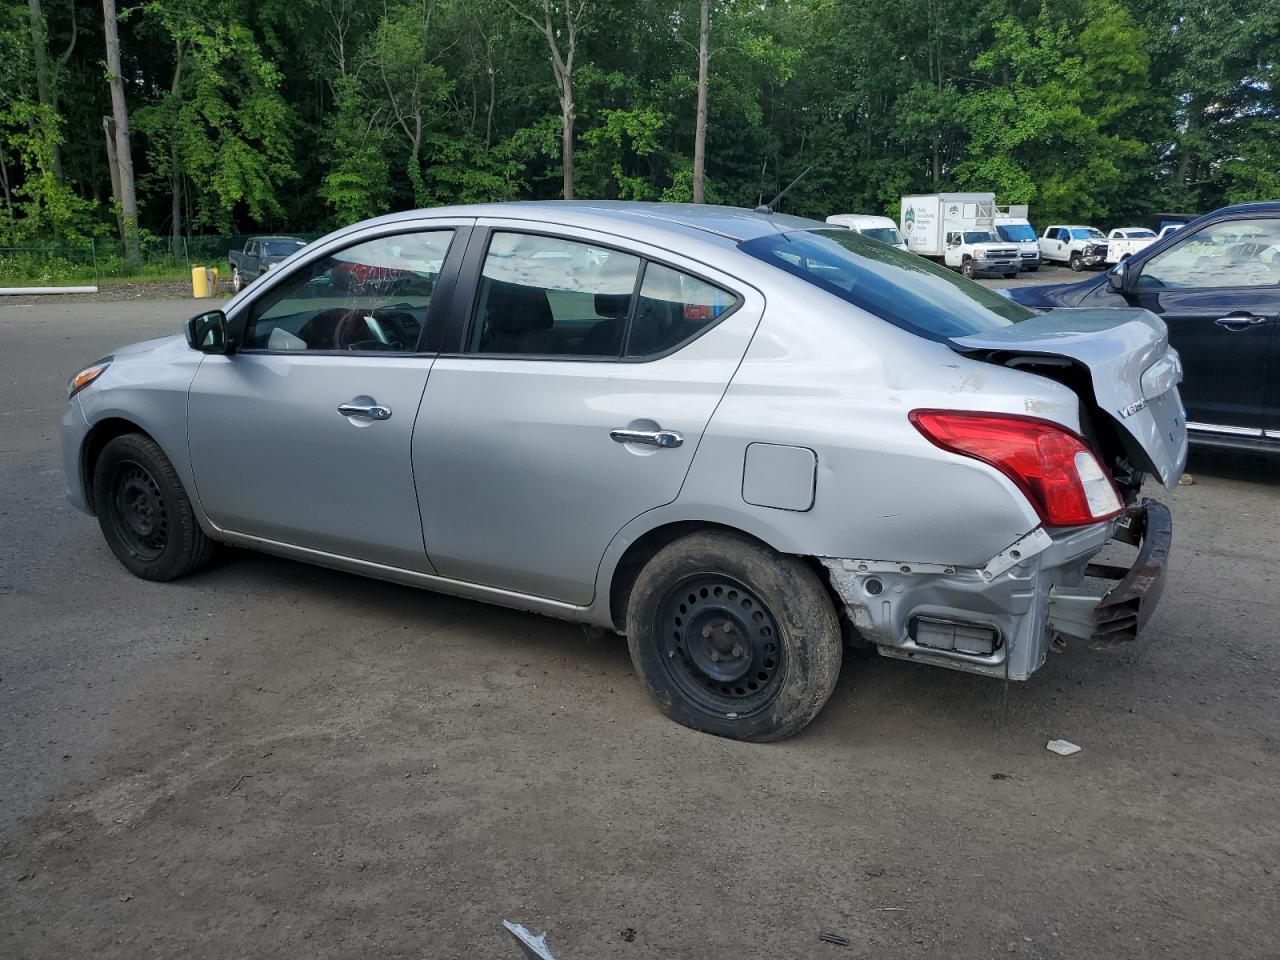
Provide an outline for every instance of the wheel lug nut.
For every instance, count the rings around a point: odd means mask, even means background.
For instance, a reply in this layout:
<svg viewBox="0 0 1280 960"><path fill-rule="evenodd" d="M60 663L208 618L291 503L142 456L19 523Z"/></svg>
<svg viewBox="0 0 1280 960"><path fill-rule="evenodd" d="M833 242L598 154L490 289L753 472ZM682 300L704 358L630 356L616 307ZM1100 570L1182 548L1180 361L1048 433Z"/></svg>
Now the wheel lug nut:
<svg viewBox="0 0 1280 960"><path fill-rule="evenodd" d="M738 658L743 657L744 650L741 645L734 645L732 652L733 657Z"/></svg>
<svg viewBox="0 0 1280 960"><path fill-rule="evenodd" d="M703 638L710 638L712 634L712 628L709 626L703 628L702 633Z"/></svg>
<svg viewBox="0 0 1280 960"><path fill-rule="evenodd" d="M713 650L710 655L711 661L717 663L721 660L719 653Z"/></svg>
<svg viewBox="0 0 1280 960"><path fill-rule="evenodd" d="M722 627L723 632L728 633L732 632L732 624L726 620Z"/></svg>

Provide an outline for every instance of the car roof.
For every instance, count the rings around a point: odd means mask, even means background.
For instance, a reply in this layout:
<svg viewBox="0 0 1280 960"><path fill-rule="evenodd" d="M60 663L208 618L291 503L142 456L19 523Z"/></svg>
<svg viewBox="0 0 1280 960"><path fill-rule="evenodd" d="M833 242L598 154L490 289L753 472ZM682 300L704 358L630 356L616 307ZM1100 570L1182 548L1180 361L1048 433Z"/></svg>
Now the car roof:
<svg viewBox="0 0 1280 960"><path fill-rule="evenodd" d="M495 217L608 230L628 236L633 227L644 228L644 232L708 235L739 242L770 234L825 227L820 221L778 213L760 213L744 208L696 204L592 200L570 201L524 201L452 206L406 211L363 222L361 226L437 217Z"/></svg>
<svg viewBox="0 0 1280 960"><path fill-rule="evenodd" d="M262 242L265 241L285 241L301 243L307 243L305 241L293 236L277 235L253 235L249 239Z"/></svg>
<svg viewBox="0 0 1280 960"><path fill-rule="evenodd" d="M826 223L837 225L850 224L861 226L878 226L886 224L896 226L895 222L889 217L881 215L853 214L836 214L827 217Z"/></svg>

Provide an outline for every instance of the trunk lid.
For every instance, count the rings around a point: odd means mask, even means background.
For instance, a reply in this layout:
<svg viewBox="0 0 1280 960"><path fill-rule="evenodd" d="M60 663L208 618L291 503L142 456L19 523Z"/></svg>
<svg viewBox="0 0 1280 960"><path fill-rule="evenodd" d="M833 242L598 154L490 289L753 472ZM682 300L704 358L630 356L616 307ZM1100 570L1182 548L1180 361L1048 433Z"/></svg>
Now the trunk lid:
<svg viewBox="0 0 1280 960"><path fill-rule="evenodd" d="M1004 328L949 340L956 351L1003 365L1018 366L1021 359L1060 358L1087 372L1093 397L1081 397L1108 418L1129 461L1135 468L1155 474L1166 487L1176 486L1188 456L1185 417L1177 386L1183 377L1179 355L1169 348L1167 329L1161 320L1146 309L1126 308L1074 309L1058 308Z"/></svg>

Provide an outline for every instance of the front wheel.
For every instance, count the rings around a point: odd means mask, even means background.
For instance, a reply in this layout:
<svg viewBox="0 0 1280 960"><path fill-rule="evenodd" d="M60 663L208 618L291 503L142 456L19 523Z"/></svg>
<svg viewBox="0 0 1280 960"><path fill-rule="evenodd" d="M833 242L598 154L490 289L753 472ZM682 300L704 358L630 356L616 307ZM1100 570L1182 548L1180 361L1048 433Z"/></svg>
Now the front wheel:
<svg viewBox="0 0 1280 960"><path fill-rule="evenodd" d="M234 268L233 267L231 281L233 291L237 293L242 289L243 283L243 279L241 274L238 269Z"/></svg>
<svg viewBox="0 0 1280 960"><path fill-rule="evenodd" d="M798 732L814 719L832 694L842 663L842 633L834 606L816 573L797 558L782 555L735 533L694 533L665 547L644 567L633 588L627 611L627 638L632 660L651 697L669 718L694 729L735 739L759 742L781 740Z"/></svg>
<svg viewBox="0 0 1280 960"><path fill-rule="evenodd" d="M1074 272L1081 272L1083 269L1083 261L1080 254L1078 252L1074 252L1070 255L1069 264L1070 269Z"/></svg>
<svg viewBox="0 0 1280 960"><path fill-rule="evenodd" d="M208 563L216 546L198 525L189 500L174 467L157 444L144 434L126 434L113 439L102 449L93 472L93 499L100 527L110 549L131 573L146 580L167 581L194 571Z"/></svg>
<svg viewBox="0 0 1280 960"><path fill-rule="evenodd" d="M1013 272L1007 272L1003 274L1005 279L1012 279L1018 276L1018 270Z"/></svg>
<svg viewBox="0 0 1280 960"><path fill-rule="evenodd" d="M961 272L964 277L972 279L973 277L973 265L971 260L965 260L961 267Z"/></svg>

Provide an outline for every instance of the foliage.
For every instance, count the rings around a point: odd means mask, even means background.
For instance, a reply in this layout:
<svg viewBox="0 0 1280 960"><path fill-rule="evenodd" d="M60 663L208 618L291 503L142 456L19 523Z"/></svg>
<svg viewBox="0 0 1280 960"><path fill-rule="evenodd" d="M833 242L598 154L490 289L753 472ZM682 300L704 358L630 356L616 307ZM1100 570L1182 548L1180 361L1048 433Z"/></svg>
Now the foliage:
<svg viewBox="0 0 1280 960"><path fill-rule="evenodd" d="M992 189L1006 202L1029 202L1034 220L1093 220L1105 228L1159 209L1208 210L1227 202L1280 196L1280 129L1276 83L1280 52L1280 0L987 0L712 0L706 192L709 201L753 206L810 169L783 209L817 217L836 211L895 212L900 194L952 188ZM544 32L520 14L542 12L534 0L384 0L118 0L143 228L167 234L176 213L184 230L320 230L415 205L561 195L562 93ZM691 197L697 66L698 0L575 0L582 3L573 76L575 179L578 196L686 201ZM103 25L82 9L73 28L73 0L43 0L54 108L39 97L25 4L0 4L0 243L102 237L115 229L101 118L110 111L102 68ZM557 25L569 8L554 0Z"/></svg>

